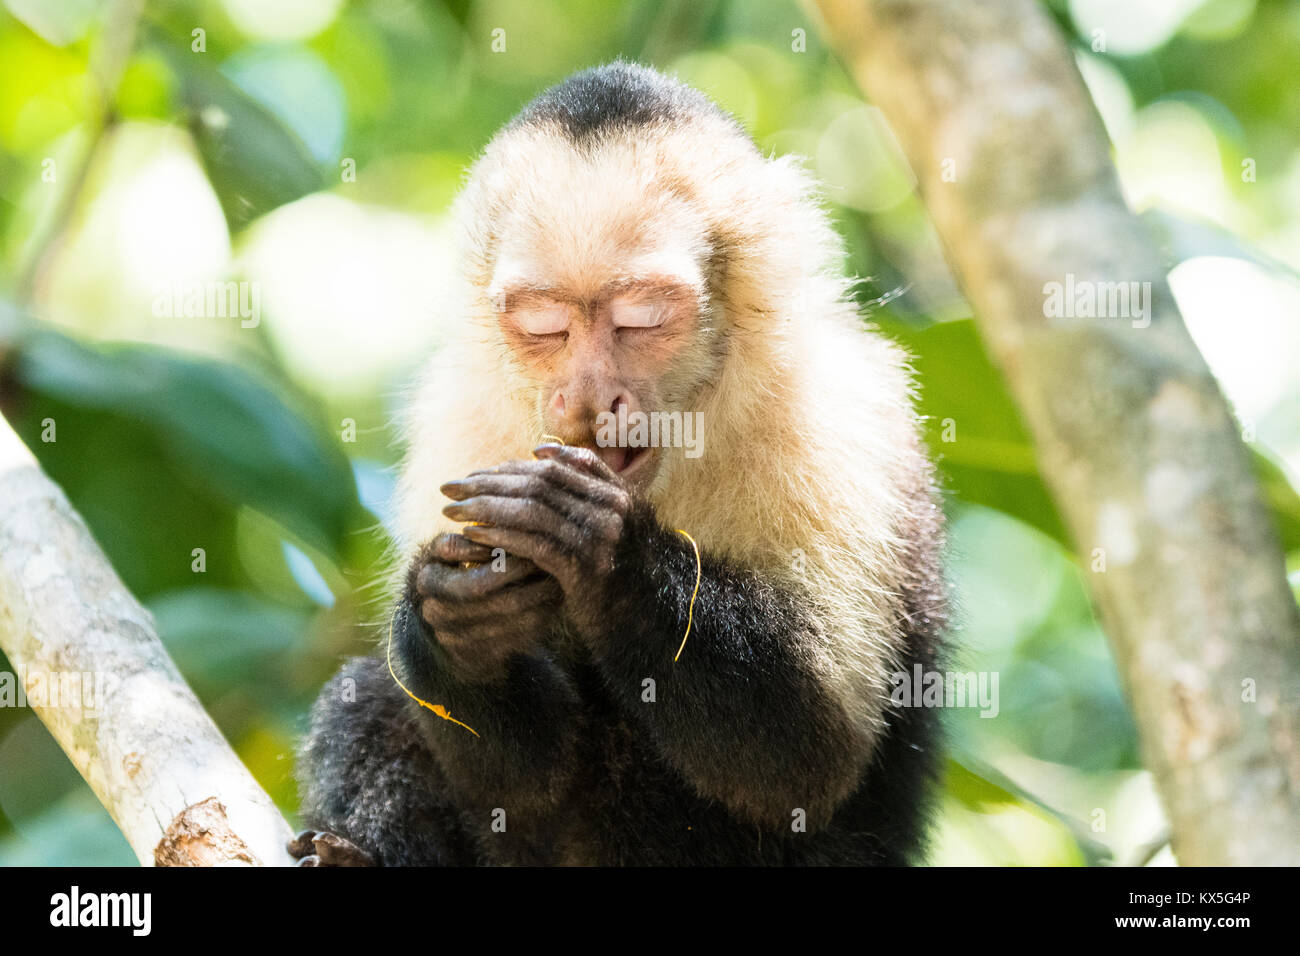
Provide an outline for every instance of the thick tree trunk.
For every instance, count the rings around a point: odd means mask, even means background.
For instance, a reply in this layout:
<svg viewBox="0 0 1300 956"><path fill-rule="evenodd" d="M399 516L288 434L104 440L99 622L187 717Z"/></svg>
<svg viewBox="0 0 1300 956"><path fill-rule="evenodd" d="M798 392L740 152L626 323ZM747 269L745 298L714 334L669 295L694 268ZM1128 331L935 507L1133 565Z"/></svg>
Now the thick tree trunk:
<svg viewBox="0 0 1300 956"><path fill-rule="evenodd" d="M290 835L288 824L236 756L175 667L157 637L151 617L126 590L64 495L44 474L5 420L0 416L0 643L36 712L111 815L144 865L290 865L285 843Z"/></svg>
<svg viewBox="0 0 1300 956"><path fill-rule="evenodd" d="M1082 555L1135 712L1144 753L1170 817L1175 854L1183 864L1300 864L1300 622L1275 533L1226 402L1181 321L1158 250L1122 198L1103 129L1064 40L1036 0L815 0L830 42L894 128L921 184L924 199L991 352L1002 368L1035 436L1041 468ZM1121 283L1151 290L1147 317L1104 307L1100 317L1048 317L1048 284Z"/></svg>

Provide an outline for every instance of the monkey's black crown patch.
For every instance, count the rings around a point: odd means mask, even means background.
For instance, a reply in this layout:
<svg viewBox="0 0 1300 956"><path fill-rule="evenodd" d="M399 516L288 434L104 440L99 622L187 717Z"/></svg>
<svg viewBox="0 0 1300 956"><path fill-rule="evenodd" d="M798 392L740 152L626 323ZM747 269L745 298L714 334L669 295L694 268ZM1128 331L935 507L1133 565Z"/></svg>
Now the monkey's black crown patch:
<svg viewBox="0 0 1300 956"><path fill-rule="evenodd" d="M516 118L511 125L528 125L555 122L574 143L581 143L609 130L683 121L685 117L706 112L721 114L720 110L701 93L651 69L623 60L580 72L537 96Z"/></svg>

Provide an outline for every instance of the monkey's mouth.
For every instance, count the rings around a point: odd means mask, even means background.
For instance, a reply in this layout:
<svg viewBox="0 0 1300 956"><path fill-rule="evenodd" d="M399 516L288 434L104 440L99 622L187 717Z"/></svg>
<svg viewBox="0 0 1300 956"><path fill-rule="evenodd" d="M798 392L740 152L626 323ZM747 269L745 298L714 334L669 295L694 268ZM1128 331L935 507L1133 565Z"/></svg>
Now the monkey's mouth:
<svg viewBox="0 0 1300 956"><path fill-rule="evenodd" d="M648 458L649 447L624 447L613 446L609 447L596 447L595 452L617 474L625 476L644 460Z"/></svg>

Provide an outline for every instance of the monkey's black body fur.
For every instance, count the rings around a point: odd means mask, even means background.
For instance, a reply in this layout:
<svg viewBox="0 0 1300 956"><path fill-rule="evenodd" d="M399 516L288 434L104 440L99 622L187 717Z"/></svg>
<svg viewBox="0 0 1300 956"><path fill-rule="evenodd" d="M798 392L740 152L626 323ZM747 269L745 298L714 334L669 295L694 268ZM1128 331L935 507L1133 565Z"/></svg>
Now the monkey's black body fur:
<svg viewBox="0 0 1300 956"><path fill-rule="evenodd" d="M536 654L516 655L503 682L486 687L457 682L408 593L396 608L392 636L395 665L415 693L475 727L480 738L418 706L392 682L382 655L350 660L320 696L300 765L305 817L311 826L346 837L385 865L591 864L596 865L896 865L914 862L921 848L937 758L937 711L921 708L889 708L889 723L868 766L853 768L846 746L845 717L799 661L805 624L795 595L778 593L751 574L706 558L691 637L679 662L673 662L696 573L691 549L642 508L617 559L619 604L608 609L608 628L594 652L556 632ZM919 541L920 585L904 598L913 624L903 668L935 667L943 604L935 542ZM643 702L643 679L656 679L656 702ZM791 829L797 807L807 811L807 833ZM496 809L505 810L505 833L493 830Z"/></svg>

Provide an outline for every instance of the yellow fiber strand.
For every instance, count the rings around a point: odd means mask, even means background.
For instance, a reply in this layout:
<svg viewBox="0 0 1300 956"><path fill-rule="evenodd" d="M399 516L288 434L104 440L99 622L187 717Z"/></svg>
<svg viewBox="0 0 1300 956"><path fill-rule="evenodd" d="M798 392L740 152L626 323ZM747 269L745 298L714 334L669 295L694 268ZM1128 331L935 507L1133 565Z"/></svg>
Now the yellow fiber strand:
<svg viewBox="0 0 1300 956"><path fill-rule="evenodd" d="M688 610L688 624L682 641L674 658L674 664L678 660L689 636L693 620L693 610L700 585L702 573L702 564L698 546L693 537L684 530L676 529L676 533L681 534L690 542L694 550L697 566L697 572L695 584Z"/></svg>
<svg viewBox="0 0 1300 956"><path fill-rule="evenodd" d="M389 672L397 686L421 706L428 709L438 716L444 719L463 727L477 737L481 736L475 730L462 722L453 718L443 705L433 705L420 698L407 688L397 676L392 666L391 655L393 621L390 619L390 628L388 638L386 655Z"/></svg>

